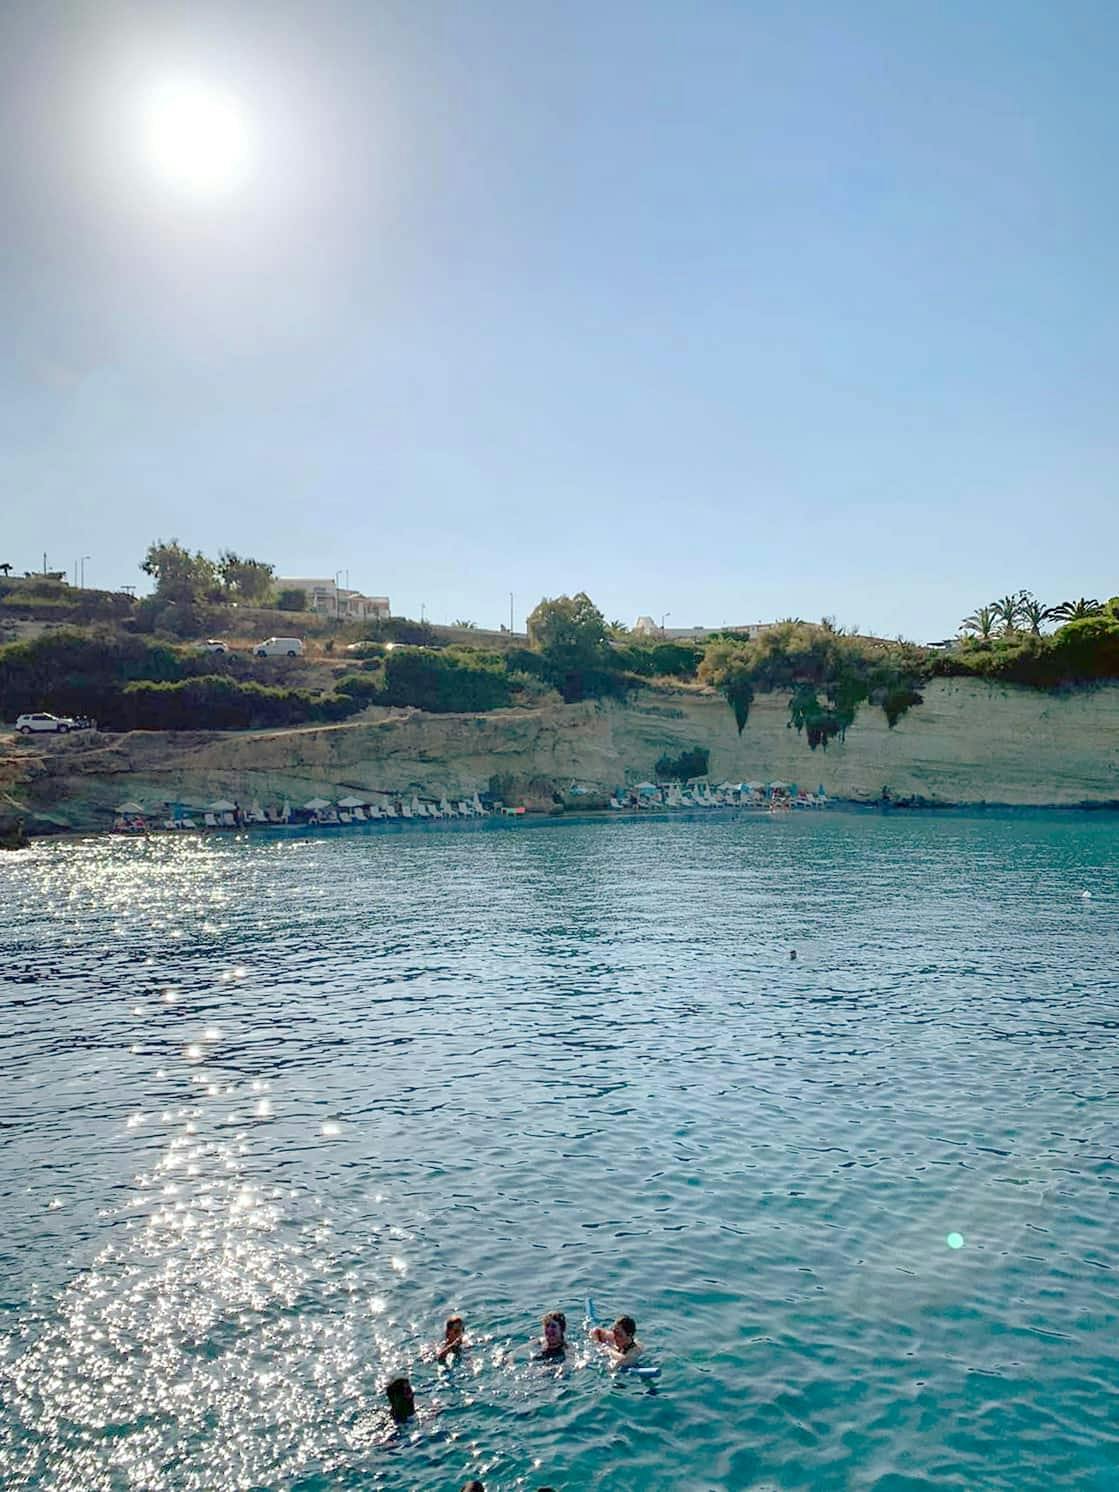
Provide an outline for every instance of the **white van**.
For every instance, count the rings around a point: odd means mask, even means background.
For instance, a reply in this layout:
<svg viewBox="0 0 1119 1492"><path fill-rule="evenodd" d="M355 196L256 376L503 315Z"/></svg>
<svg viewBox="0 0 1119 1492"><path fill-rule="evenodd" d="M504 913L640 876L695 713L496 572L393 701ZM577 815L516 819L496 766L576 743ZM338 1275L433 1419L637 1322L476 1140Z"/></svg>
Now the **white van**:
<svg viewBox="0 0 1119 1492"><path fill-rule="evenodd" d="M297 638L277 637L272 637L257 645L254 649L255 655L259 657L286 656L291 657L302 656L304 649L303 641Z"/></svg>

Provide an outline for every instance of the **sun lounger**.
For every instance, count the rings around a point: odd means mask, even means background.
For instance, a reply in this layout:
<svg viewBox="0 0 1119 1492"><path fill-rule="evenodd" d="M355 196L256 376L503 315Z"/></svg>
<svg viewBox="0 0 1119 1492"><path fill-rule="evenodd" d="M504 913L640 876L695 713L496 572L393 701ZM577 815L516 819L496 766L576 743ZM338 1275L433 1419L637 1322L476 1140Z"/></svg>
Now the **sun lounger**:
<svg viewBox="0 0 1119 1492"><path fill-rule="evenodd" d="M207 828L218 828L218 822L214 813L207 811L204 815L204 823Z"/></svg>

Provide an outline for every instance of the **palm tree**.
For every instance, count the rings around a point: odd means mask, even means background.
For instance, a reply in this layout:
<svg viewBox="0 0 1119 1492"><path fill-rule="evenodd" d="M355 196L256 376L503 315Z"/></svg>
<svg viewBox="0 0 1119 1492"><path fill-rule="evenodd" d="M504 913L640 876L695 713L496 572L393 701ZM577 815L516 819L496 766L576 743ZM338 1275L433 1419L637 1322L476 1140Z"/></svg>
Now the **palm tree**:
<svg viewBox="0 0 1119 1492"><path fill-rule="evenodd" d="M1064 622L1081 620L1101 615L1104 609L1098 599L1082 597L1075 601L1065 601L1051 609L1051 617Z"/></svg>
<svg viewBox="0 0 1119 1492"><path fill-rule="evenodd" d="M1052 617L1052 609L1044 606L1033 596L1027 593L1022 600L1019 613L1019 620L1027 624L1032 635L1037 636L1041 634L1041 625Z"/></svg>
<svg viewBox="0 0 1119 1492"><path fill-rule="evenodd" d="M1036 595L1026 595L1018 616L1035 637L1041 637L1041 622L1047 622L1052 614L1050 607L1042 606Z"/></svg>
<svg viewBox="0 0 1119 1492"><path fill-rule="evenodd" d="M962 620L960 626L962 631L975 633L982 641L989 641L993 635L998 618L993 604L979 607L974 613Z"/></svg>
<svg viewBox="0 0 1119 1492"><path fill-rule="evenodd" d="M0 569L6 578L9 576L12 568L12 564L4 562L6 563L0 563Z"/></svg>
<svg viewBox="0 0 1119 1492"><path fill-rule="evenodd" d="M1011 593L992 603L992 607L996 620L1002 624L1003 636L1008 635L1018 630L1018 624L1022 616L1022 607L1027 595L1024 590L1017 593Z"/></svg>

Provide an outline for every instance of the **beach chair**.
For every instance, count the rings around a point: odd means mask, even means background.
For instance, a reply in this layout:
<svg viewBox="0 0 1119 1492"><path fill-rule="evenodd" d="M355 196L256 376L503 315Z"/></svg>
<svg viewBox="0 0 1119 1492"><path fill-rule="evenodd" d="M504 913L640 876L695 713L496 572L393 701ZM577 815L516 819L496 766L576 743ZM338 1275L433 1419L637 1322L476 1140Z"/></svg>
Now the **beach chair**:
<svg viewBox="0 0 1119 1492"><path fill-rule="evenodd" d="M204 813L204 821L205 827L215 829L219 827L216 815L211 812Z"/></svg>
<svg viewBox="0 0 1119 1492"><path fill-rule="evenodd" d="M352 818L354 822L366 822L366 812L362 807L358 806L352 810Z"/></svg>
<svg viewBox="0 0 1119 1492"><path fill-rule="evenodd" d="M353 823L353 815L352 811L346 810L340 810L337 815L337 820L340 824L347 825Z"/></svg>

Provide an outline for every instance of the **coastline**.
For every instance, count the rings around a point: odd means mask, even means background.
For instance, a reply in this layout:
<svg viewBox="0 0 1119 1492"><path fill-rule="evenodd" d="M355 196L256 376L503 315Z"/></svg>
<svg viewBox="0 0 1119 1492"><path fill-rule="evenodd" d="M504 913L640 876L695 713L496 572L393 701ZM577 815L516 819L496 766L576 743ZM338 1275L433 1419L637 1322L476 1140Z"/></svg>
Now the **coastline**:
<svg viewBox="0 0 1119 1492"><path fill-rule="evenodd" d="M514 815L491 814L474 819L384 819L363 823L341 824L318 823L258 824L190 830L172 830L157 826L132 832L62 826L11 836L11 843L0 837L0 851L19 852L40 843L92 839L133 842L155 838L175 840L222 838L230 841L246 836L284 840L386 835L515 832L537 829L609 824L626 827L645 822L661 824L713 822L724 823L744 818L762 821L814 818L821 814L883 818L897 815L959 819L1018 820L1082 814L1119 816L1119 800L1105 803L1051 804L902 802L832 799L820 809L773 812L765 807L731 805L700 809L654 810L592 810Z"/></svg>

